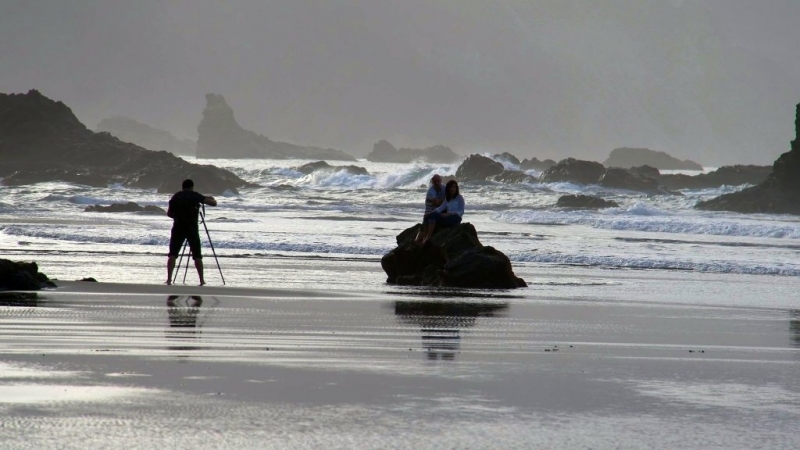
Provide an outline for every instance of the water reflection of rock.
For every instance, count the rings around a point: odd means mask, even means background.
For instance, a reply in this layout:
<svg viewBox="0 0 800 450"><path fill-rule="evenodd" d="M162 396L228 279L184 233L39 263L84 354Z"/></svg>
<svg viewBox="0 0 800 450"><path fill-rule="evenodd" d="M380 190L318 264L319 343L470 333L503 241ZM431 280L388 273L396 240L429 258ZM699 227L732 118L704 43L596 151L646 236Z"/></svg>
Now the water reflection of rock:
<svg viewBox="0 0 800 450"><path fill-rule="evenodd" d="M426 350L428 359L433 360L453 360L461 347L461 329L474 326L478 317L494 317L509 307L507 303L476 303L437 301L396 301L395 306L395 313L401 321L421 327L422 339L422 347Z"/></svg>
<svg viewBox="0 0 800 450"><path fill-rule="evenodd" d="M0 306L21 307L37 307L39 298L37 293L6 292L0 292Z"/></svg>
<svg viewBox="0 0 800 450"><path fill-rule="evenodd" d="M791 310L790 313L792 317L790 321L790 330L792 334L792 338L796 346L800 346L800 310Z"/></svg>
<svg viewBox="0 0 800 450"><path fill-rule="evenodd" d="M191 339L195 339L199 331L198 317L203 300L200 296L178 296L174 295L168 297L166 302L170 328L167 331L167 338L184 340ZM178 346L169 346L168 349L173 350L195 350L199 347L190 345L180 345Z"/></svg>

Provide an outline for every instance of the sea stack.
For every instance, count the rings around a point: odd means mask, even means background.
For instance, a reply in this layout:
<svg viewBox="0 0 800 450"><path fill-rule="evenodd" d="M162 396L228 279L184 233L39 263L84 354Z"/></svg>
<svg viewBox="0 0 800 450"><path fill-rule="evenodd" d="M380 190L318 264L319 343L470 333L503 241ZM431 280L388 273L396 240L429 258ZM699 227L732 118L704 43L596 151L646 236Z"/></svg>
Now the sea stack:
<svg viewBox="0 0 800 450"><path fill-rule="evenodd" d="M235 119L233 110L227 103L222 95L210 93L206 95L207 104L203 112L203 117L198 127L197 157L202 158L223 158L302 159L355 161L355 158L339 150L292 144L284 142L273 141L266 137L241 127Z"/></svg>
<svg viewBox="0 0 800 450"><path fill-rule="evenodd" d="M795 138L790 144L791 150L781 155L773 164L772 172L766 180L756 186L734 193L724 195L705 202L700 202L695 207L699 209L717 211L729 211L747 213L800 214L800 103L796 107L796 118L795 122L796 134Z"/></svg>

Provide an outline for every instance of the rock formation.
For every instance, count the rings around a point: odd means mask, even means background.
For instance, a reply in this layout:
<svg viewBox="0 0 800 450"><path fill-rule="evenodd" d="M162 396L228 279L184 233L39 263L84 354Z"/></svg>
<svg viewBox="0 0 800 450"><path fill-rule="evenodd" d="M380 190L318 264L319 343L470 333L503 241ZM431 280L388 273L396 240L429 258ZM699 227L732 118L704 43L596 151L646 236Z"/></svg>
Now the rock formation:
<svg viewBox="0 0 800 450"><path fill-rule="evenodd" d="M420 149L414 149L404 148L396 149L392 144L385 140L382 140L374 144L372 151L367 155L366 160L373 162L407 163L418 160L431 163L451 163L457 161L460 157L448 147L441 145Z"/></svg>
<svg viewBox="0 0 800 450"><path fill-rule="evenodd" d="M617 148L610 153L609 157L603 164L607 167L613 167L628 168L646 165L662 170L692 170L703 171L702 165L689 160L682 161L664 152L651 150L643 148Z"/></svg>
<svg viewBox="0 0 800 450"><path fill-rule="evenodd" d="M523 159L520 163L520 167L524 170L533 170L544 171L548 169L556 164L556 162L550 159L542 161L534 157L530 159Z"/></svg>
<svg viewBox="0 0 800 450"><path fill-rule="evenodd" d="M657 178L650 177L641 171L633 169L625 169L613 167L607 169L599 179L598 184L605 187L630 190L644 192L652 194L660 194L667 193L661 187Z"/></svg>
<svg viewBox="0 0 800 450"><path fill-rule="evenodd" d="M197 156L201 158L252 158L275 159L314 159L355 161L355 158L341 151L310 146L304 146L282 142L273 141L266 137L241 127L235 119L233 110L226 102L222 95L214 94L206 94L207 104L203 112L203 117L198 127Z"/></svg>
<svg viewBox="0 0 800 450"><path fill-rule="evenodd" d="M746 213L800 214L800 103L796 108L796 137L791 143L791 150L783 154L774 162L772 171L766 180L757 185L738 192L724 195L704 202L700 202L696 205L697 209L720 211L730 211Z"/></svg>
<svg viewBox="0 0 800 450"><path fill-rule="evenodd" d="M39 290L43 288L56 286L47 276L38 270L38 265L34 262L16 262L5 259L0 259L0 291L9 290Z"/></svg>
<svg viewBox="0 0 800 450"><path fill-rule="evenodd" d="M200 193L221 194L227 191L233 192L250 184L231 172L213 166L192 164L165 151L156 152L122 141L107 133L95 133L85 127L64 103L52 101L33 89L26 94L0 94L0 177L4 177L3 184L14 185L60 180L97 186L119 183L133 187L156 189L160 192L176 192L184 178L193 178Z"/></svg>
<svg viewBox="0 0 800 450"><path fill-rule="evenodd" d="M104 119L97 125L96 132L107 132L123 141L132 143L147 149L156 150L164 150L177 155L187 155L194 156L196 153L196 143L187 139L179 139L167 131L151 127L150 126L129 118L120 116L116 116Z"/></svg>
<svg viewBox="0 0 800 450"><path fill-rule="evenodd" d="M341 171L343 170L354 175L369 175L369 172L363 167L353 165L339 166L333 166L324 161L315 161L317 162L308 163L296 168L297 171L307 175L317 171Z"/></svg>
<svg viewBox="0 0 800 450"><path fill-rule="evenodd" d="M585 195L564 195L559 198L556 205L558 207L580 209L600 209L612 207L618 207L619 205L614 201L607 200L597 197Z"/></svg>
<svg viewBox="0 0 800 450"><path fill-rule="evenodd" d="M767 179L772 170L772 166L738 165L733 166L724 166L714 171L708 173L691 176L680 174L661 175L659 178L660 183L665 187L669 189L703 189L720 187L724 185L731 186L739 186L747 184L757 185Z"/></svg>
<svg viewBox="0 0 800 450"><path fill-rule="evenodd" d="M502 253L492 247L484 246L480 243L474 226L468 223L463 223L457 226L437 229L430 242L423 247L412 243L421 226L420 223L406 230L397 236L397 248L382 257L381 264L388 277L387 282L391 284L408 285L492 289L511 289L528 286L524 281L514 275L509 259Z"/></svg>
<svg viewBox="0 0 800 450"><path fill-rule="evenodd" d="M492 159L497 161L504 162L517 166L521 166L521 161L514 155L508 152L504 152L500 154L496 154L492 155Z"/></svg>
<svg viewBox="0 0 800 450"><path fill-rule="evenodd" d="M151 214L166 215L166 211L164 209L154 205L150 205L142 206L134 202L128 202L123 204L112 204L108 206L103 206L98 204L86 207L83 212L98 212L109 213L130 212L146 214Z"/></svg>
<svg viewBox="0 0 800 450"><path fill-rule="evenodd" d="M476 154L473 154L466 158L458 168L455 175L458 182L480 181L485 180L489 177L501 174L505 170L503 164L496 161L488 157Z"/></svg>
<svg viewBox="0 0 800 450"><path fill-rule="evenodd" d="M544 171L539 180L543 182L569 182L587 185L597 183L600 177L606 170L602 164L596 162L579 160L572 158L568 158L561 161Z"/></svg>

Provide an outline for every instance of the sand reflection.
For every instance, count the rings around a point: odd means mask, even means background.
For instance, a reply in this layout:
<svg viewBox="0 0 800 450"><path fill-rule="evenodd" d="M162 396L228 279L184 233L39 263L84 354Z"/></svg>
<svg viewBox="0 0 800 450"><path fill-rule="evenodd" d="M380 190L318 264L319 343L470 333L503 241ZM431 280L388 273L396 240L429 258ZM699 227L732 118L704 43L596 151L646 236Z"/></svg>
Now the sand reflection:
<svg viewBox="0 0 800 450"><path fill-rule="evenodd" d="M200 323L198 319L203 301L201 296L181 296L173 295L168 297L166 303L169 322L169 327L166 332L167 339L172 342L172 345L168 345L167 349L175 351L190 351L199 349L199 346L193 345L200 332Z"/></svg>
<svg viewBox="0 0 800 450"><path fill-rule="evenodd" d="M444 301L396 301L395 306L395 313L401 321L421 327L422 346L429 360L454 360L461 349L461 329L475 326L478 317L495 317L508 308L508 303L475 303Z"/></svg>

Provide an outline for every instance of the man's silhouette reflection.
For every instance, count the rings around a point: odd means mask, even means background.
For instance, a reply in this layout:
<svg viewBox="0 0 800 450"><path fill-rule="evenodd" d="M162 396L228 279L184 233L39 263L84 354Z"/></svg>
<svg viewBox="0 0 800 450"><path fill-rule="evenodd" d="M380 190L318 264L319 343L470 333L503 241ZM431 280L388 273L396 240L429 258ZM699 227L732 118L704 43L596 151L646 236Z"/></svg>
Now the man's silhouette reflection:
<svg viewBox="0 0 800 450"><path fill-rule="evenodd" d="M198 315L203 302L201 296L178 296L174 295L168 297L166 302L170 328L167 332L167 338L176 339L191 339L195 338L198 331ZM181 346L173 346L167 347L171 350L194 350L199 347L183 345Z"/></svg>
<svg viewBox="0 0 800 450"><path fill-rule="evenodd" d="M418 302L406 301L396 301L395 306L395 314L404 322L420 326L422 335L422 346L426 351L428 360L454 360L456 354L460 352L461 344L460 329L475 326L478 317L494 317L498 312L508 308L508 303L465 303L441 301L422 301Z"/></svg>
<svg viewBox="0 0 800 450"><path fill-rule="evenodd" d="M800 346L800 310L791 310L790 313L792 317L790 321L790 329L795 346Z"/></svg>

